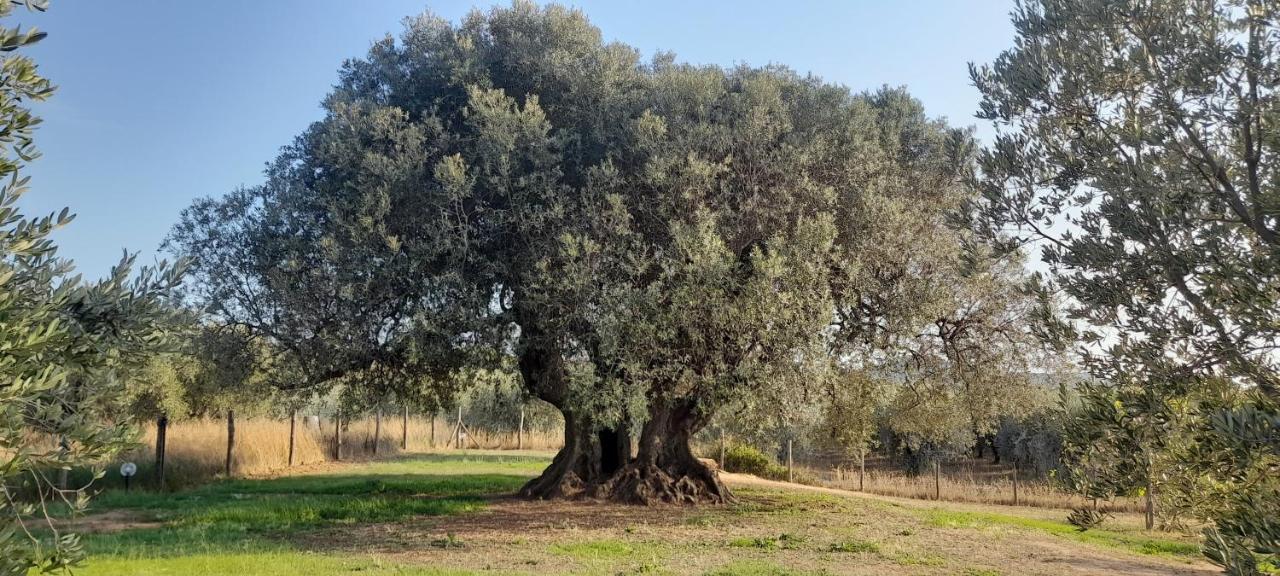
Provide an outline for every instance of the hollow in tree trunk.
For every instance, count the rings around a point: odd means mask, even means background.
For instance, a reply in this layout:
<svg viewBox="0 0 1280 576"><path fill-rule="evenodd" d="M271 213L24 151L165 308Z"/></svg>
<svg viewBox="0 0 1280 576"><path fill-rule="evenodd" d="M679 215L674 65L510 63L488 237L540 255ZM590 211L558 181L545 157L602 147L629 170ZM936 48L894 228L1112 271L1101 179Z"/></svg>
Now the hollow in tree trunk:
<svg viewBox="0 0 1280 576"><path fill-rule="evenodd" d="M551 463L540 475L524 485L519 492L521 496L540 499L571 498L586 495L595 495L595 489L606 481L630 460L630 435L624 430L597 427L588 418L577 416L573 412L565 411L564 444Z"/></svg>
<svg viewBox="0 0 1280 576"><path fill-rule="evenodd" d="M696 407L692 401L656 402L651 406L649 418L642 429L637 456L598 489L597 494L612 500L638 504L673 503L687 504L704 503L718 504L733 501L732 494L721 481L717 472L693 455L690 443L691 437L704 425L706 418L698 415Z"/></svg>
<svg viewBox="0 0 1280 576"><path fill-rule="evenodd" d="M564 445L541 475L524 485L519 492L520 496L541 499L587 497L639 504L666 503L724 503L732 500L732 496L715 471L694 456L689 443L692 436L707 423L710 414L700 414L693 401L653 400L639 439L637 455L633 458L629 423L623 422L614 427L602 426L588 415L575 412L569 402L567 370L562 356L555 347L555 340L542 334L535 324L522 324L522 345L519 367L525 385L531 394L558 408L564 417Z"/></svg>

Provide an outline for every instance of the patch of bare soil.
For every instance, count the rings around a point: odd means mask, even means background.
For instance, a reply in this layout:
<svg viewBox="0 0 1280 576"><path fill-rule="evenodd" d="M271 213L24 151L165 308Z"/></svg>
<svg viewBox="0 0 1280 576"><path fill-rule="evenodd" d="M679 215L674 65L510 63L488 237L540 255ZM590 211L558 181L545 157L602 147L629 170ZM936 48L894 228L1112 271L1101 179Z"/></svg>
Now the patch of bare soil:
<svg viewBox="0 0 1280 576"><path fill-rule="evenodd" d="M1220 574L1220 569L1206 562L1181 563L1165 559L1108 550L1064 541L1051 535L1019 530L1016 537L1016 553L1024 561L1055 566L1046 573L1095 574L1119 574L1141 576ZM940 503L872 494L825 487L801 485L770 480L744 474L721 473L723 480L732 487L754 487L802 491L873 500L899 506L922 508L939 507ZM947 502L943 506L950 510L982 512L996 512L1042 518L1057 511L1051 510ZM1006 562L1007 549L993 554L992 547L979 545L970 550L971 558L987 560L997 566ZM955 538L940 538L940 542L955 542Z"/></svg>
<svg viewBox="0 0 1280 576"><path fill-rule="evenodd" d="M364 553L395 561L470 569L497 570L550 574L570 573L582 567L574 554L556 550L557 545L597 541L635 532L637 526L677 524L695 509L672 506L643 507L593 501L534 501L505 497L492 500L487 508L481 512L441 518L421 517L398 523L354 526L303 534L294 539L295 544L308 549L327 552Z"/></svg>
<svg viewBox="0 0 1280 576"><path fill-rule="evenodd" d="M728 474L728 482L742 488L784 489L792 494L741 490L736 505L692 507L666 506L644 507L592 501L531 501L508 498L494 499L483 512L447 517L421 517L397 523L343 527L295 536L294 543L306 549L353 554L372 554L391 561L472 570L496 570L535 574L660 572L678 574L702 574L745 563L833 574L957 574L987 570L1006 575L1052 575L1133 574L1142 576L1215 574L1213 567L1203 563L1185 563L1080 544L1050 535L1013 527L945 528L931 525L902 506L935 504L822 488L804 487Z"/></svg>
<svg viewBox="0 0 1280 576"><path fill-rule="evenodd" d="M109 533L135 529L162 527L161 522L151 517L136 511L126 510L114 510L101 513L91 514L57 522L58 529L66 529L80 534L91 533Z"/></svg>

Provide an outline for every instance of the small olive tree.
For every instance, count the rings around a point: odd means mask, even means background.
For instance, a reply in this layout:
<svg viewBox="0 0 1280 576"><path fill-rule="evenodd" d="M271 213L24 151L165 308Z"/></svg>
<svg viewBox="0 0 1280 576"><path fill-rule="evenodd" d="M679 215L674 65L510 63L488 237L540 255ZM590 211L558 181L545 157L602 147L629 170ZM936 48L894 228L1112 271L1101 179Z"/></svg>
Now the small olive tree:
<svg viewBox="0 0 1280 576"><path fill-rule="evenodd" d="M1070 322L1055 335L1079 338L1087 365L1099 383L1116 389L1098 392L1101 400L1114 395L1122 404L1099 422L1113 422L1130 433L1101 436L1117 456L1163 452L1161 427L1170 402L1225 377L1247 396L1241 406L1209 408L1204 414L1203 452L1182 462L1184 471L1201 461L1218 464L1200 471L1233 488L1224 492L1223 507L1207 516L1206 554L1233 574L1255 574L1260 563L1275 563L1280 538L1272 512L1280 507L1280 443L1276 442L1280 379L1276 351L1280 344L1280 257L1280 199L1277 126L1280 104L1280 5L1260 0L1193 1L1024 0L1011 12L1019 40L990 66L973 67L972 79L983 96L979 115L995 123L998 137L980 161L985 181L981 214L996 240L1010 247L1038 243L1050 271L1046 288L1062 296Z"/></svg>
<svg viewBox="0 0 1280 576"><path fill-rule="evenodd" d="M89 494L85 486L67 486L60 479L69 468L99 464L130 442L133 434L127 419L117 418L125 374L165 344L167 328L172 316L166 294L179 280L179 269L163 267L133 271L133 256L126 256L104 281L80 282L68 262L58 258L50 234L72 220L67 210L52 216L30 219L19 213L16 203L28 189L28 180L19 173L24 163L37 157L32 131L39 121L24 104L45 99L54 92L51 84L37 73L35 63L18 52L45 37L40 31L0 27L0 122L0 234L0 346L6 351L0 361L0 573L21 575L32 571L58 571L73 565L82 557L78 540L47 519L45 505L50 499L82 509ZM0 17L11 15L16 3L0 3ZM29 9L44 10L43 2L26 2Z"/></svg>

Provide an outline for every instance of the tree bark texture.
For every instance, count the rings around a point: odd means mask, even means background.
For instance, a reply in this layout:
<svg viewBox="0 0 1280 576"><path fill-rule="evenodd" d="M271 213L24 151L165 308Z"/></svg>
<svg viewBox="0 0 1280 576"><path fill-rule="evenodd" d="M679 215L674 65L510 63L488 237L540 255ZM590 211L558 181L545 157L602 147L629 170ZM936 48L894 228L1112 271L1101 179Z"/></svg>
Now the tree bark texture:
<svg viewBox="0 0 1280 576"><path fill-rule="evenodd" d="M694 456L690 445L691 437L708 423L710 414L700 411L693 400L651 398L647 418L640 430L633 456L630 422L606 425L593 419L591 415L575 412L568 401L569 391L565 361L559 351L548 345L536 329L526 329L522 335L519 369L528 392L560 410L564 418L564 445L541 475L527 483L518 493L523 497L540 499L563 498L591 498L638 504L673 503L685 504L730 502L734 499L716 471Z"/></svg>

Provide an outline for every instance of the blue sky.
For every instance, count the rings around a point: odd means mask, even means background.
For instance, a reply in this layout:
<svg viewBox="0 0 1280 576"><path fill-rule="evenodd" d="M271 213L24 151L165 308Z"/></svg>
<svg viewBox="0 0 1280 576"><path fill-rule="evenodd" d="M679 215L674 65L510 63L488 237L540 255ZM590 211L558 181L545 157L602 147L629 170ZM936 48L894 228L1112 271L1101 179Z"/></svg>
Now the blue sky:
<svg viewBox="0 0 1280 576"><path fill-rule="evenodd" d="M320 114L318 104L334 82L342 60L363 55L373 40L400 32L402 18L428 9L455 21L474 7L486 9L493 4L462 1L240 0L132 0L126 1L54 0L48 13L15 16L14 21L43 28L50 36L29 52L60 89L53 99L35 108L45 120L36 137L44 156L29 167L33 189L22 204L30 215L70 207L79 217L56 236L62 255L74 259L86 277L103 276L126 248L146 263L161 257L156 250L183 208L195 197L220 195L238 186L259 183L264 164ZM953 124L974 125L977 95L967 78L967 62L987 63L1012 44L1013 32L1007 17L1013 0L956 0L696 1L585 0L565 3L582 8L608 39L626 42L651 55L656 50L674 51L682 61L728 65L780 63L859 90L905 84L933 116L946 116Z"/></svg>

